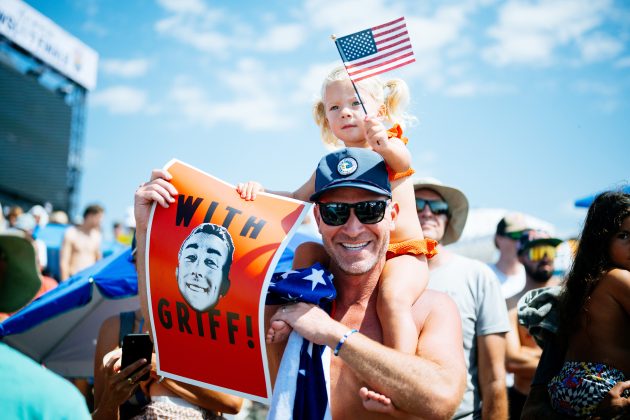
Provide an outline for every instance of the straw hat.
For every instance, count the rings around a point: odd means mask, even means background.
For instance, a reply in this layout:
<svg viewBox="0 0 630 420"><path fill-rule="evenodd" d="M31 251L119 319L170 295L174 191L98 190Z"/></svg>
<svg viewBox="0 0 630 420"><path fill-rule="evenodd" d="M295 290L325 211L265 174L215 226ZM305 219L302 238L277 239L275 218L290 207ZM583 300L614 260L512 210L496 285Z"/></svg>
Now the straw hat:
<svg viewBox="0 0 630 420"><path fill-rule="evenodd" d="M35 256L35 250L31 242L26 239L18 232L14 234L4 234L0 235L0 312L14 312L26 305L35 295L41 286L41 280L38 271Z"/></svg>
<svg viewBox="0 0 630 420"><path fill-rule="evenodd" d="M434 178L421 178L414 181L414 191L422 189L429 189L434 191L440 195L449 205L449 220L443 237L439 244L446 245L456 242L460 237L464 228L467 219L469 206L466 196L458 189L444 185L442 182Z"/></svg>

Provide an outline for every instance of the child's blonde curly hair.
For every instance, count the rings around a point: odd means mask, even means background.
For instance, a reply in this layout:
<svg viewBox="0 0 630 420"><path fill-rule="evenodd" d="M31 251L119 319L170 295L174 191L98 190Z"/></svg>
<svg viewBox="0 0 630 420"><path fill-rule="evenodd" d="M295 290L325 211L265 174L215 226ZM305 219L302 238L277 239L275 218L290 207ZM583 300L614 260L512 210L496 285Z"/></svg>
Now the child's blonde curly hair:
<svg viewBox="0 0 630 420"><path fill-rule="evenodd" d="M383 82L379 77L371 77L355 83L357 89L372 96L377 103L384 105L385 119L391 124L398 124L404 129L406 125L415 121L415 117L403 111L409 103L409 90L407 85L402 79L393 79ZM350 80L346 70L342 65L333 69L324 80L322 84L320 99L316 101L313 107L313 116L317 125L320 127L322 140L325 145L330 148L336 148L344 145L333 133L326 118L324 103L325 92L328 84L335 81Z"/></svg>

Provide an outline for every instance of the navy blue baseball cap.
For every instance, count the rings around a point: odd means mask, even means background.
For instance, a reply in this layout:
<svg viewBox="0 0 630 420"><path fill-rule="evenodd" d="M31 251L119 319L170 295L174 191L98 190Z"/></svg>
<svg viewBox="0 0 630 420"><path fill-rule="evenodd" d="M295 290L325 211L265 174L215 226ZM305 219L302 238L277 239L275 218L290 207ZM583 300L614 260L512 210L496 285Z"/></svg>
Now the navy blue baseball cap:
<svg viewBox="0 0 630 420"><path fill-rule="evenodd" d="M382 156L372 150L361 148L345 148L329 154L321 159L316 171L315 186L315 191L309 200L316 201L324 192L338 188L345 187L359 188L377 193L391 198L391 187L386 166Z"/></svg>

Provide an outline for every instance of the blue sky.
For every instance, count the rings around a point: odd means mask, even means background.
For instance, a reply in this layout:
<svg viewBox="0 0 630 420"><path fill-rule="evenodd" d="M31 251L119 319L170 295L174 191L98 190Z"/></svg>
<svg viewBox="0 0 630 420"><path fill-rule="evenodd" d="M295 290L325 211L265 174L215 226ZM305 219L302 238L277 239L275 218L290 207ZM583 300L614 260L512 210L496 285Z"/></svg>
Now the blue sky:
<svg viewBox="0 0 630 420"><path fill-rule="evenodd" d="M30 0L26 2L100 53L97 88L89 94L80 204L100 202L107 208L107 231L112 220L123 220L137 185L148 178L150 171L175 157L231 183L253 179L274 190L294 190L306 180L325 151L310 115L312 101L327 70L340 62L330 34L343 35L405 15L418 62L383 76L403 78L411 87L411 111L419 122L407 131L416 171L421 176L433 176L464 191L473 208L503 208L522 211L554 224L561 235L577 234L586 211L574 208L573 201L585 195L630 182L630 8L627 2L613 0L408 2L324 0L270 1L137 0L118 2L99 0Z"/></svg>

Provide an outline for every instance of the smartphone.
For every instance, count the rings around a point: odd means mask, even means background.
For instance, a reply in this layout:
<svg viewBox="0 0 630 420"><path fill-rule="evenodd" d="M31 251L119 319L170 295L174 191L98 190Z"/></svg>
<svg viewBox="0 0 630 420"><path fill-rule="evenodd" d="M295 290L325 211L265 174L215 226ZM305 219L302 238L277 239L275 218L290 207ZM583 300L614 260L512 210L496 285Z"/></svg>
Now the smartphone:
<svg viewBox="0 0 630 420"><path fill-rule="evenodd" d="M121 365L123 369L138 360L144 358L150 363L153 350L153 344L148 333L144 333L140 334L128 334L123 338L122 355L122 360ZM149 379L149 371L137 380L142 381Z"/></svg>

